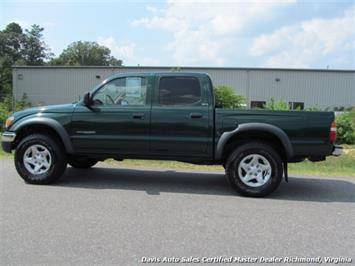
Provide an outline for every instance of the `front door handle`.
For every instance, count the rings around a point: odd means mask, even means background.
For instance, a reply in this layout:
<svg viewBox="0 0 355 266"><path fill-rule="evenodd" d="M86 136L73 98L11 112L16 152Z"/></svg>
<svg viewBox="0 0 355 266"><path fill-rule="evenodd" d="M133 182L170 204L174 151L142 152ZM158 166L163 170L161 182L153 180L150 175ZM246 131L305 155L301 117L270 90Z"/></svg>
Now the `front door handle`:
<svg viewBox="0 0 355 266"><path fill-rule="evenodd" d="M133 119L144 119L144 115L146 114L143 113L133 113L132 116Z"/></svg>
<svg viewBox="0 0 355 266"><path fill-rule="evenodd" d="M203 117L202 113L190 113L189 117L190 115L190 118L202 118Z"/></svg>

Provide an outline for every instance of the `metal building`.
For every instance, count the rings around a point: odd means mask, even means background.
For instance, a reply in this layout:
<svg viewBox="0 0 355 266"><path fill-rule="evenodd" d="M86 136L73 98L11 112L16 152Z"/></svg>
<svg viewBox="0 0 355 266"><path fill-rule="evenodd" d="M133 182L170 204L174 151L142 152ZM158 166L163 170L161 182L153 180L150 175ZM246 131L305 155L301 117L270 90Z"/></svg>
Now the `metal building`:
<svg viewBox="0 0 355 266"><path fill-rule="evenodd" d="M209 74L214 85L228 85L247 98L247 107L260 107L271 98L277 99L281 98L289 103L293 107L304 108L317 106L318 108L331 110L335 108L355 106L355 70L327 70L305 69L278 69L256 68L221 68L199 67L180 67L178 71L191 72L203 72ZM21 99L25 93L31 103L54 104L72 102L77 100L84 94L113 73L128 72L162 72L173 71L173 67L109 67L75 66L13 66L13 91L14 99Z"/></svg>

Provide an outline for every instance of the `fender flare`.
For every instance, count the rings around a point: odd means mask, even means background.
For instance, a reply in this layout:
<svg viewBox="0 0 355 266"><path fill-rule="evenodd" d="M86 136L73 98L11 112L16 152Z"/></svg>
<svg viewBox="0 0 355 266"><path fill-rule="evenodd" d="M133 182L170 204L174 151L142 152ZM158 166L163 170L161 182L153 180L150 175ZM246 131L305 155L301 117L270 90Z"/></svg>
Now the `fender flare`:
<svg viewBox="0 0 355 266"><path fill-rule="evenodd" d="M241 133L249 131L257 131L266 132L272 134L280 140L286 153L287 158L291 158L293 155L293 148L291 143L286 133L281 129L273 125L268 124L264 123L246 123L240 124L237 128L232 131L224 132L219 139L217 144L215 156L216 161L222 158L224 148L229 139Z"/></svg>
<svg viewBox="0 0 355 266"><path fill-rule="evenodd" d="M64 127L57 121L53 119L44 117L34 117L29 119L27 118L16 123L15 124L11 129L13 131L17 132L21 130L23 128L30 125L35 124L39 124L47 126L51 128L58 134L62 141L64 145L65 149L68 153L73 153L73 148L70 137Z"/></svg>

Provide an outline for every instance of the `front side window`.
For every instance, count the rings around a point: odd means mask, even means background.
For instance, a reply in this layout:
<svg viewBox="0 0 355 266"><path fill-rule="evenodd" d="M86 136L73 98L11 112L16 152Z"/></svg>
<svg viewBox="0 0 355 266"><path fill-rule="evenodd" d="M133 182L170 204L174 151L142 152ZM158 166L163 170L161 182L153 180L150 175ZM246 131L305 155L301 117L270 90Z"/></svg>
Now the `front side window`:
<svg viewBox="0 0 355 266"><path fill-rule="evenodd" d="M147 82L146 78L136 77L127 77L125 78L119 78L111 81L106 84L97 91L93 97L94 106L95 105L124 106L141 106L146 104Z"/></svg>
<svg viewBox="0 0 355 266"><path fill-rule="evenodd" d="M194 77L161 77L159 85L159 105L189 105L198 103L201 99L201 89L200 84L198 79Z"/></svg>

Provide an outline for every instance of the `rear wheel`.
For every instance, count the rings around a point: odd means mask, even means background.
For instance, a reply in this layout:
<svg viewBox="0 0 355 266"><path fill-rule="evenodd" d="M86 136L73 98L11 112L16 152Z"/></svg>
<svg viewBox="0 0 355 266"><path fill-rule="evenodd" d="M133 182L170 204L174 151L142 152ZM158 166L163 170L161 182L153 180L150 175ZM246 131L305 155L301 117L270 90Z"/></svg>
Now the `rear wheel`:
<svg viewBox="0 0 355 266"><path fill-rule="evenodd" d="M65 151L59 142L44 134L33 134L24 138L17 146L14 159L16 169L19 174L27 183L36 184L48 184L53 182L60 178L64 172L67 164Z"/></svg>
<svg viewBox="0 0 355 266"><path fill-rule="evenodd" d="M68 161L69 164L74 168L89 168L95 165L98 161L98 160L90 158L84 157L70 157Z"/></svg>
<svg viewBox="0 0 355 266"><path fill-rule="evenodd" d="M279 185L281 181L283 172L282 161L279 155L271 146L266 143L258 142L253 142L244 144L236 148L234 152L231 153L226 163L226 172L227 178L233 189L239 193L246 196L259 197L265 196L273 192Z"/></svg>

